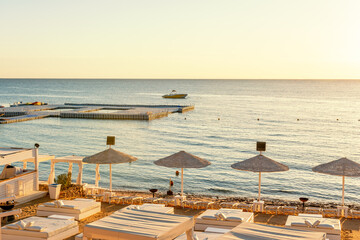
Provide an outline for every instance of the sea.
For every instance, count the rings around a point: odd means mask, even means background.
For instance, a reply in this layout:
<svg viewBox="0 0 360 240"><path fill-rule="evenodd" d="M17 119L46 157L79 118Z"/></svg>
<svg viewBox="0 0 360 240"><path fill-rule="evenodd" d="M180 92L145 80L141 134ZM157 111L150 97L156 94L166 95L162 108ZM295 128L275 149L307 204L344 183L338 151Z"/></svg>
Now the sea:
<svg viewBox="0 0 360 240"><path fill-rule="evenodd" d="M113 188L126 190L145 191L155 188L164 193L168 190L170 178L174 183L172 190L176 193L180 191L181 176L176 176L176 169L157 166L152 162L183 150L211 162L210 166L197 169L184 169L184 192L190 194L199 194L223 197L229 196L254 198L258 194L258 173L236 170L230 167L234 163L245 160L259 154L256 150L256 141L266 142L266 150L263 155L290 167L288 172L262 173L261 186L262 197L266 199L299 200L299 197L308 197L311 201L340 202L342 191L342 177L316 173L311 170L315 166L345 157L360 163L360 97L360 81L352 80L231 80L129 79L0 79L0 105L7 106L11 103L20 101L27 102L41 101L51 104L76 103L195 105L194 111L171 114L167 117L150 121L48 118L16 123L0 125L0 147L16 147L31 148L36 143L40 144L40 154L47 154L59 157L70 155L89 156L106 149L106 136L116 136L115 149L138 158L137 162L113 165ZM360 182L357 177L345 177L345 203L359 203ZM96 166L89 164L84 167L84 182L94 184ZM100 168L100 186L109 188L109 166L103 164ZM50 170L50 162L42 162L40 166L40 180L47 180ZM186 99L165 99L161 96L172 91L189 94ZM55 171L56 175L67 172L68 164L58 163ZM75 179L79 168L74 166L73 175Z"/></svg>

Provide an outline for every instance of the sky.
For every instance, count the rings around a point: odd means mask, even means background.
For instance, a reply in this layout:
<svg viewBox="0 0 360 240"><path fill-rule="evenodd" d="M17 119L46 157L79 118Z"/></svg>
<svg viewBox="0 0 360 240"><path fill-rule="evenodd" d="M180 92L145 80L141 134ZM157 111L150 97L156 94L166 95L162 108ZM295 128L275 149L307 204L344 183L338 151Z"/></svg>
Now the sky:
<svg viewBox="0 0 360 240"><path fill-rule="evenodd" d="M360 1L356 0L157 0L65 0L58 1L39 0L0 0L0 78L142 78L219 79L360 79Z"/></svg>

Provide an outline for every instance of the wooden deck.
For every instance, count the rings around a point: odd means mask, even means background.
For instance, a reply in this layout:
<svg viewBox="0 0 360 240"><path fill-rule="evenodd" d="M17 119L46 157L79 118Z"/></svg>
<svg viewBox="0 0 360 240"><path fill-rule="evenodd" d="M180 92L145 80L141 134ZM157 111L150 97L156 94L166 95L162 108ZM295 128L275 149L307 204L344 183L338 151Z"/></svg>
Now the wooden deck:
<svg viewBox="0 0 360 240"><path fill-rule="evenodd" d="M194 110L194 105L127 105L105 104L86 104L66 103L63 105L49 105L35 106L31 105L3 108L0 112L0 124L5 124L26 121L50 117L71 118L101 119L118 120L143 120L148 121L165 117L173 113L183 113L189 111Z"/></svg>

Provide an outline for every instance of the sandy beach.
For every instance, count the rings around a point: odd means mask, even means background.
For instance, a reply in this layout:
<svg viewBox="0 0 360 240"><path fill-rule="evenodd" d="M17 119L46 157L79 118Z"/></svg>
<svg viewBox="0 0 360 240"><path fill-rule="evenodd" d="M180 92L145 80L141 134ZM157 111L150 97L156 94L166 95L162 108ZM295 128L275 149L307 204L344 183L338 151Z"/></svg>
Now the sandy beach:
<svg viewBox="0 0 360 240"><path fill-rule="evenodd" d="M351 219L341 218L340 220L342 228L341 239L349 239L353 240L356 239L360 239L360 219ZM103 203L101 205L101 212L95 214L89 217L79 221L80 231L81 233L83 231L83 227L88 223L95 221L109 215L118 210L127 206L128 205L113 204ZM254 223L260 223L279 226L284 226L288 216L282 215L269 214L261 213L255 213L254 218ZM39 204L46 202L54 201L47 196L21 205L18 205L14 208L21 208L22 212L19 216L20 220L21 219L36 215L37 208ZM201 214L204 210L196 210L188 208L175 208L175 214L192 216L196 216ZM72 199L78 197L82 197L77 188L76 190L63 191L60 196L61 199ZM133 196L150 197L151 195L147 193L143 192L123 191L122 194L129 196ZM189 196L188 199L209 201L210 200L215 201L213 200L217 198L212 198L201 196ZM233 201L233 198L222 198L221 200L217 199L217 204L221 201ZM73 237L68 239L75 239ZM269 205L272 202L268 202Z"/></svg>

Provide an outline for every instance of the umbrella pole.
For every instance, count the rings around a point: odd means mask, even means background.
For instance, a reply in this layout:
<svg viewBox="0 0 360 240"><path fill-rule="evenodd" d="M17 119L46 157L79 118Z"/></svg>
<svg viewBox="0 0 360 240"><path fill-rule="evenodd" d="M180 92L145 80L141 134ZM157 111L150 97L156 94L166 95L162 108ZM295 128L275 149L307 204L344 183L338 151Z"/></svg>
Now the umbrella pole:
<svg viewBox="0 0 360 240"><path fill-rule="evenodd" d="M99 173L100 175L99 170L99 164L96 164L96 174L95 183L96 189L98 187L99 183Z"/></svg>
<svg viewBox="0 0 360 240"><path fill-rule="evenodd" d="M110 175L110 193L112 190L112 164L109 165Z"/></svg>
<svg viewBox="0 0 360 240"><path fill-rule="evenodd" d="M342 194L342 206L344 206L344 192L345 180L345 176L342 176L343 178Z"/></svg>
<svg viewBox="0 0 360 240"><path fill-rule="evenodd" d="M183 196L183 168L181 168L181 196Z"/></svg>
<svg viewBox="0 0 360 240"><path fill-rule="evenodd" d="M261 172L259 172L259 182L258 197L258 201L260 201L261 189Z"/></svg>

